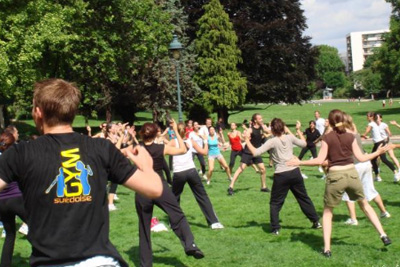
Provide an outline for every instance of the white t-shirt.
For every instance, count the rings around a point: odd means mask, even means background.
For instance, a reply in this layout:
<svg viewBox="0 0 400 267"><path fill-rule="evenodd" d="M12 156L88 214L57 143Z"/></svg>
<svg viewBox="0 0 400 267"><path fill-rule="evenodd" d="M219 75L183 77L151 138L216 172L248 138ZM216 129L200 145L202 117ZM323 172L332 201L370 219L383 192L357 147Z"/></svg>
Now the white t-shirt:
<svg viewBox="0 0 400 267"><path fill-rule="evenodd" d="M368 125L369 126L371 127L371 137L373 141L373 143L377 143L382 141L384 140L381 135L379 126L373 121L371 122L369 122Z"/></svg>
<svg viewBox="0 0 400 267"><path fill-rule="evenodd" d="M199 133L201 135L205 135L207 138L209 135L209 131L207 127L207 126L204 125L200 128Z"/></svg>
<svg viewBox="0 0 400 267"><path fill-rule="evenodd" d="M380 122L382 123L378 126L380 130L381 137L385 140L388 138L388 134L387 134L386 130L388 127L388 125L386 123L382 122Z"/></svg>
<svg viewBox="0 0 400 267"><path fill-rule="evenodd" d="M323 135L325 128L325 119L321 118L320 118L315 121L316 127L316 128L319 132L322 136Z"/></svg>
<svg viewBox="0 0 400 267"><path fill-rule="evenodd" d="M192 148L192 142L189 138L189 140L185 140L184 142L187 147L188 148L186 153L185 154L173 156L173 172L175 173L185 171L194 168L195 170L195 164L194 164L192 152L196 150ZM176 141L177 145L178 145L177 139Z"/></svg>
<svg viewBox="0 0 400 267"><path fill-rule="evenodd" d="M199 135L194 132L191 132L188 137L189 140L192 140L196 142L199 146L200 147L202 148L203 146L203 140ZM193 149L192 153L197 153L197 151ZM200 135L200 130L199 133Z"/></svg>

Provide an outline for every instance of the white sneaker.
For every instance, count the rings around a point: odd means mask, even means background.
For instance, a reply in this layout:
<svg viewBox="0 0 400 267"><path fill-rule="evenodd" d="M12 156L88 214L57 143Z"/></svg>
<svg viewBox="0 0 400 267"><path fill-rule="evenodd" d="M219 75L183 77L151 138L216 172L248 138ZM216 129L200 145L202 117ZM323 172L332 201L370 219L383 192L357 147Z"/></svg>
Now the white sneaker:
<svg viewBox="0 0 400 267"><path fill-rule="evenodd" d="M400 173L398 172L397 171L394 175L394 182L396 183L400 181Z"/></svg>
<svg viewBox="0 0 400 267"><path fill-rule="evenodd" d="M23 234L24 235L28 235L29 228L28 227L24 222L19 229L19 231L18 229L19 233Z"/></svg>
<svg viewBox="0 0 400 267"><path fill-rule="evenodd" d="M308 176L303 173L301 173L303 179L308 179Z"/></svg>
<svg viewBox="0 0 400 267"><path fill-rule="evenodd" d="M391 217L390 213L386 211L386 212L381 213L380 216L382 218L390 218Z"/></svg>
<svg viewBox="0 0 400 267"><path fill-rule="evenodd" d="M326 179L326 175L324 174L321 178L322 180Z"/></svg>
<svg viewBox="0 0 400 267"><path fill-rule="evenodd" d="M382 180L382 178L378 175L377 177L376 175L375 181L377 182L381 182Z"/></svg>
<svg viewBox="0 0 400 267"><path fill-rule="evenodd" d="M113 204L109 204L108 207L109 211L113 211L117 210L117 207Z"/></svg>
<svg viewBox="0 0 400 267"><path fill-rule="evenodd" d="M209 185L210 185L210 180L207 180L206 184Z"/></svg>
<svg viewBox="0 0 400 267"><path fill-rule="evenodd" d="M323 173L324 171L322 167L320 165L318 169L320 173Z"/></svg>
<svg viewBox="0 0 400 267"><path fill-rule="evenodd" d="M6 233L4 229L2 231L1 238L5 238L6 237Z"/></svg>
<svg viewBox="0 0 400 267"><path fill-rule="evenodd" d="M205 174L202 176L204 180L208 180L208 178L206 174Z"/></svg>
<svg viewBox="0 0 400 267"><path fill-rule="evenodd" d="M200 176L204 174L203 173L201 169L199 169L198 172Z"/></svg>
<svg viewBox="0 0 400 267"><path fill-rule="evenodd" d="M350 217L348 220L343 223L347 225L357 226L358 225L358 221L356 220L352 220Z"/></svg>
<svg viewBox="0 0 400 267"><path fill-rule="evenodd" d="M114 195L114 200L119 200L119 196L118 198L117 194Z"/></svg>
<svg viewBox="0 0 400 267"><path fill-rule="evenodd" d="M211 224L211 229L213 230L220 229L224 229L224 227L220 222L216 222L216 223Z"/></svg>

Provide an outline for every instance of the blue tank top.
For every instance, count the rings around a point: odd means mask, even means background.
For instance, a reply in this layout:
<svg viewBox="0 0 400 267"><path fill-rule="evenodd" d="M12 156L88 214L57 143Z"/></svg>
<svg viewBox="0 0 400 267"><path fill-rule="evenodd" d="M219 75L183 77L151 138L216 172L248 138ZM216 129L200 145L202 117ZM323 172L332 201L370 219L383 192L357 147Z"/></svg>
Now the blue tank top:
<svg viewBox="0 0 400 267"><path fill-rule="evenodd" d="M211 139L210 135L208 138L208 143L209 151L208 155L211 156L216 156L220 154L220 150L218 146L218 139L215 135L214 138L215 139Z"/></svg>

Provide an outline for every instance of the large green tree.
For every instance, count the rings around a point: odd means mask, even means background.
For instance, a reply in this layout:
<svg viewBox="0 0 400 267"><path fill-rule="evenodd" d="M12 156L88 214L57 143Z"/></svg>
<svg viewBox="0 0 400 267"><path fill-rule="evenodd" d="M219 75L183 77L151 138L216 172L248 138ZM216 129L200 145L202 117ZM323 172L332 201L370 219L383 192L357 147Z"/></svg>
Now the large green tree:
<svg viewBox="0 0 400 267"><path fill-rule="evenodd" d="M98 110L107 109L109 116L113 107L125 120L132 120L136 110L147 103L142 100L152 73L152 63L161 54L166 54L172 35L169 15L151 0L132 1L128 0L102 1L61 1L40 0L36 1L0 1L0 56L5 57L4 69L0 73L0 83L4 95L11 94L15 99L16 110L29 110L32 86L35 81L51 77L60 77L77 82L83 93L83 111L88 115L94 115Z"/></svg>
<svg viewBox="0 0 400 267"><path fill-rule="evenodd" d="M300 1L275 1L253 0L246 1L236 0L220 0L229 15L238 37L238 45L242 53L243 62L237 66L247 78L248 93L247 97L248 101L277 103L283 101L289 103L297 103L312 96L316 92L309 84L315 77L314 67L318 52L310 43L310 38L302 35L307 26ZM188 35L194 39L194 32L198 29L196 22L204 12L201 7L208 0L181 0L189 15L190 31Z"/></svg>
<svg viewBox="0 0 400 267"><path fill-rule="evenodd" d="M392 4L392 12L390 20L390 33L384 34L384 42L378 53L379 61L377 65L377 69L380 73L382 77L383 90L389 90L395 93L399 91L400 85L400 2L392 0L385 0Z"/></svg>
<svg viewBox="0 0 400 267"><path fill-rule="evenodd" d="M337 48L326 45L317 46L318 52L319 50L319 55L315 66L317 78L323 83L319 83L324 87L328 87L336 89L344 86L346 77L344 72L345 68L344 64L341 60Z"/></svg>
<svg viewBox="0 0 400 267"><path fill-rule="evenodd" d="M229 115L227 110L235 108L243 104L247 93L246 80L237 69L237 65L242 62L241 53L237 46L238 39L231 23L228 15L224 10L219 0L212 0L204 6L205 14L198 20L199 28L197 33L196 48L198 55L197 61L199 66L195 76L195 80L203 91L203 99L214 107L219 115L226 123Z"/></svg>

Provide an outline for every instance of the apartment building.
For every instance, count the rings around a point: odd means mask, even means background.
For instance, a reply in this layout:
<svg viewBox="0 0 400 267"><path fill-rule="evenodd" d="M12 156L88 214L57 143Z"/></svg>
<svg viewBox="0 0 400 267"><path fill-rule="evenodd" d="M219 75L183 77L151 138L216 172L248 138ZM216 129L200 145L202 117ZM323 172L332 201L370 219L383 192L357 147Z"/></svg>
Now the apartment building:
<svg viewBox="0 0 400 267"><path fill-rule="evenodd" d="M374 48L380 47L382 43L382 35L390 30L377 30L375 31L352 32L347 35L346 34L347 54L347 65L346 69L350 72L357 71L363 68L363 65L368 56L372 55L374 52Z"/></svg>

